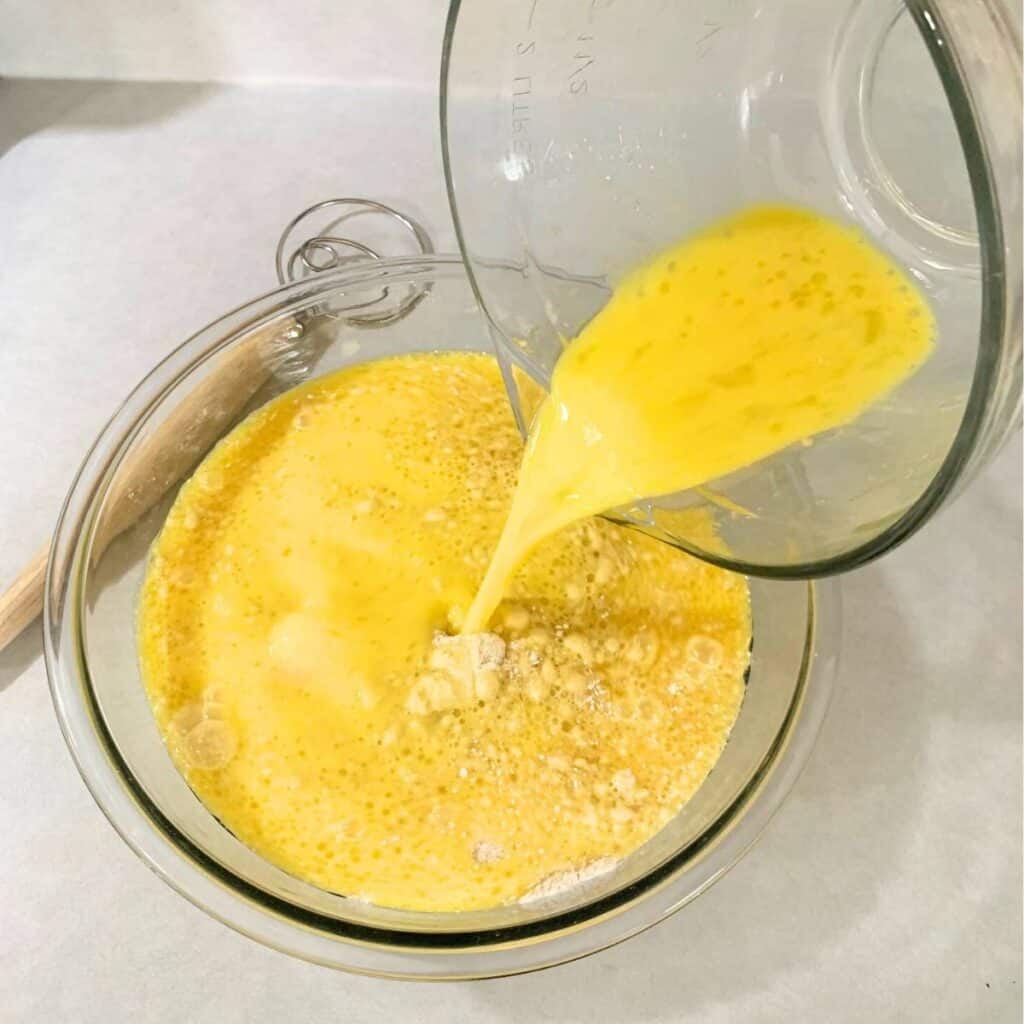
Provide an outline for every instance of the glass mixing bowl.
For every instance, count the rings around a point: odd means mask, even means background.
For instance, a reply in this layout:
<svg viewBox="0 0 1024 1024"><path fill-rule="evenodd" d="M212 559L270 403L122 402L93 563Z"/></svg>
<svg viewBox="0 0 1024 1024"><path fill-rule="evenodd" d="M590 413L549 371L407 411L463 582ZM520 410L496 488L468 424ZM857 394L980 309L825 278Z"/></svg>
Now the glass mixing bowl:
<svg viewBox="0 0 1024 1024"><path fill-rule="evenodd" d="M135 626L137 601L147 554L178 488L212 446L247 412L295 383L363 360L434 349L490 349L488 330L458 256L363 264L288 286L236 310L202 330L156 367L119 409L85 458L62 511L51 554L44 613L45 651L53 698L65 738L90 791L115 828L143 860L179 892L222 922L273 947L321 964L381 975L440 979L517 973L580 957L647 928L687 903L723 874L754 840L786 795L806 760L829 700L838 646L838 602L832 585L751 581L754 636L746 698L725 752L703 787L670 825L606 876L545 903L455 914L415 913L377 907L317 888L287 874L245 847L199 802L172 764L158 733L140 678Z"/></svg>
<svg viewBox="0 0 1024 1024"><path fill-rule="evenodd" d="M443 156L449 198L468 271L504 360L546 384L565 339L577 335L626 271L720 216L753 202L791 202L854 224L911 273L934 309L938 323L937 350L918 373L850 424L711 483L712 490L757 515L744 518L692 491L621 514L663 537L659 507L703 504L716 519L732 557L719 558L682 533L668 537L688 549L748 573L801 579L851 568L887 551L918 528L991 456L1019 420L1021 392L1021 30L1019 6L1004 0L632 0L451 0L441 75Z"/></svg>

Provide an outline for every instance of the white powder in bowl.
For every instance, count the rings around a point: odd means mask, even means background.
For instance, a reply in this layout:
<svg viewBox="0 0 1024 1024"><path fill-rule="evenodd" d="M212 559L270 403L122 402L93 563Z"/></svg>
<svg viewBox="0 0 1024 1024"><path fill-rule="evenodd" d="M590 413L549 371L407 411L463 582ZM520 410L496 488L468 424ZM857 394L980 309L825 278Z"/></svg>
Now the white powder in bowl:
<svg viewBox="0 0 1024 1024"><path fill-rule="evenodd" d="M619 861L612 857L601 857L578 868L570 868L550 874L526 892L518 901L522 904L528 904L558 896L577 886L590 882L612 870Z"/></svg>

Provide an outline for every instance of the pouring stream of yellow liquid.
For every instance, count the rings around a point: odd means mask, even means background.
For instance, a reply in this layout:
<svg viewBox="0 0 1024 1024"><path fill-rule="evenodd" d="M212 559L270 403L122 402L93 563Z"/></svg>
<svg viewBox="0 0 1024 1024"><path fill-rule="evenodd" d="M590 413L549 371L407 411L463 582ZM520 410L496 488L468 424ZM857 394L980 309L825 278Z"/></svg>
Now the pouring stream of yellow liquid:
<svg viewBox="0 0 1024 1024"><path fill-rule="evenodd" d="M934 322L924 299L900 270L855 230L802 209L759 205L717 224L627 276L609 302L565 349L531 429L510 513L488 571L461 627L464 634L484 630L518 566L539 542L570 523L642 499L698 487L810 437L847 423L910 375L926 359L932 345Z"/></svg>

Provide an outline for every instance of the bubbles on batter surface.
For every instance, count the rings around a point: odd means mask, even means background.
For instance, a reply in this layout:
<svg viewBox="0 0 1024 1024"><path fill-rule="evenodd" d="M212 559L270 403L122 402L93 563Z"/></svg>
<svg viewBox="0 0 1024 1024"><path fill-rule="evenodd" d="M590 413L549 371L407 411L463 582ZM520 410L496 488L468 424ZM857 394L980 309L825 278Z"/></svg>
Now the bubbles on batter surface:
<svg viewBox="0 0 1024 1024"><path fill-rule="evenodd" d="M170 722L171 732L185 761L190 767L205 771L217 770L226 767L235 755L238 744L234 728L224 719L225 713L223 705L217 698L221 693L218 689L211 688L204 692L200 700L188 704L178 710Z"/></svg>

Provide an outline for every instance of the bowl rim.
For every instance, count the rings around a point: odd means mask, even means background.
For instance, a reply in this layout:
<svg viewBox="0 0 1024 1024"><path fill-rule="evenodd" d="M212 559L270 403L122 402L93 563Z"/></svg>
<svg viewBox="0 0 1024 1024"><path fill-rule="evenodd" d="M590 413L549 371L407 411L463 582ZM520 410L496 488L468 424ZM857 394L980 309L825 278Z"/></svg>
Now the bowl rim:
<svg viewBox="0 0 1024 1024"><path fill-rule="evenodd" d="M412 931L370 926L322 915L265 892L213 860L169 820L133 776L105 722L93 690L83 638L83 590L93 531L102 498L119 462L158 401L188 373L234 341L276 318L287 316L340 289L360 287L386 279L399 283L466 275L460 256L441 255L364 263L276 289L233 310L198 331L157 364L134 389L99 434L78 470L61 510L51 547L44 603L44 653L52 700L65 741L88 790L115 830L149 868L189 901L235 930L279 950L316 963L379 976L457 979L523 973L590 954L645 930L691 901L720 877L746 852L784 800L808 758L829 703L838 655L840 603L836 581L806 585L808 614L799 679L781 728L749 782L707 829L641 878L599 898L533 921L484 931Z"/></svg>

